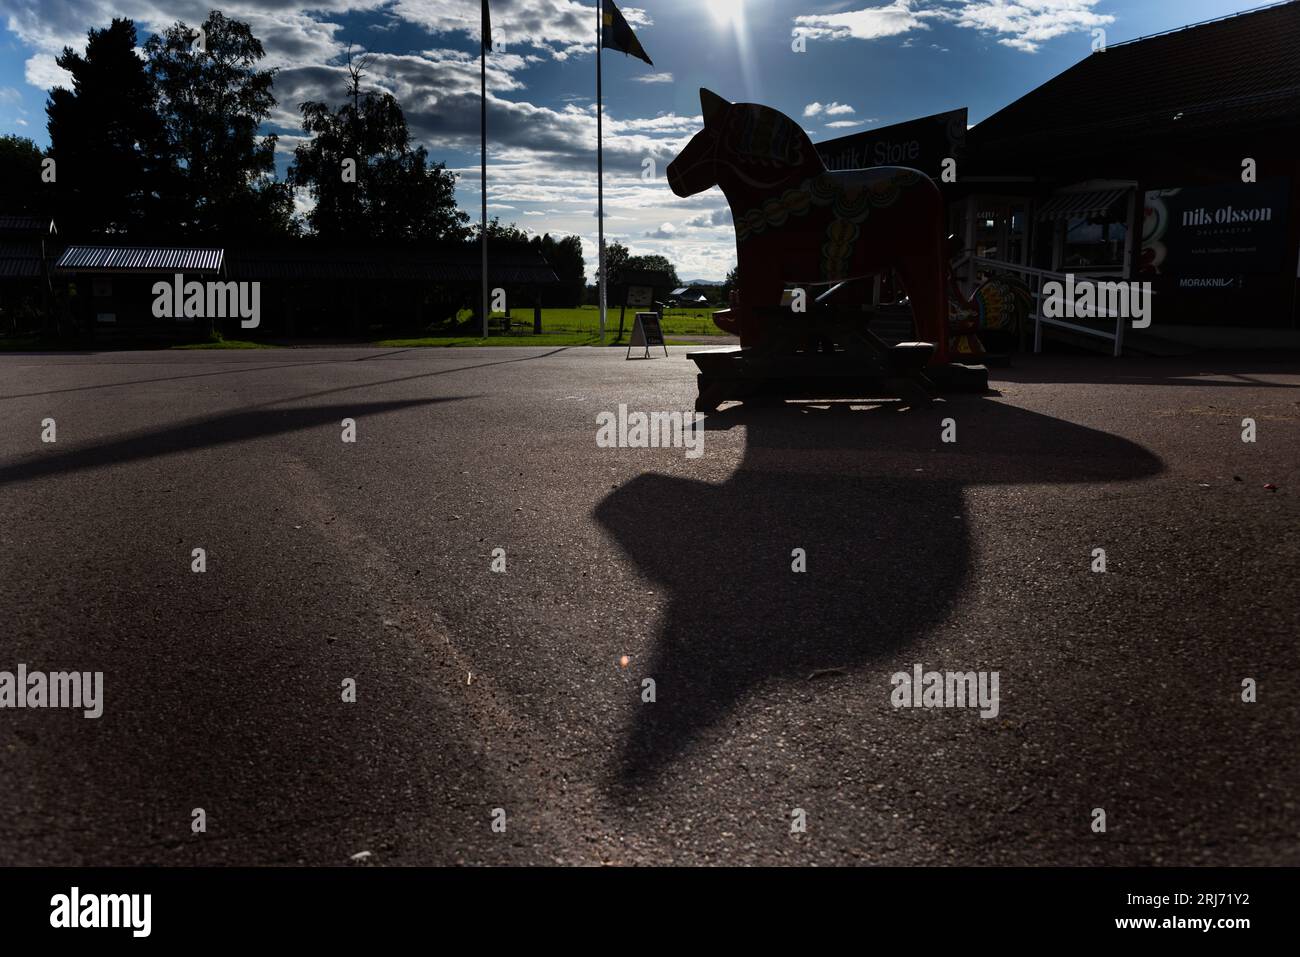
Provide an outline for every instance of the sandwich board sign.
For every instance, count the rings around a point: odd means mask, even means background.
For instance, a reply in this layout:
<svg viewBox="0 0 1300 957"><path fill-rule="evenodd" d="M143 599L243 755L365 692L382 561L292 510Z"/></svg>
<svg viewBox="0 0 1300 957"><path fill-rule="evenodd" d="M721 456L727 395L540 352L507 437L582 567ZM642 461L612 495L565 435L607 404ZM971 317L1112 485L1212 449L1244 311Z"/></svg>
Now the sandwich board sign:
<svg viewBox="0 0 1300 957"><path fill-rule="evenodd" d="M663 348L665 357L668 355L660 321L660 315L656 312L636 312L634 324L628 349L625 359L630 357L632 349L639 346L644 347L644 354L639 358L650 358L650 346L659 346Z"/></svg>

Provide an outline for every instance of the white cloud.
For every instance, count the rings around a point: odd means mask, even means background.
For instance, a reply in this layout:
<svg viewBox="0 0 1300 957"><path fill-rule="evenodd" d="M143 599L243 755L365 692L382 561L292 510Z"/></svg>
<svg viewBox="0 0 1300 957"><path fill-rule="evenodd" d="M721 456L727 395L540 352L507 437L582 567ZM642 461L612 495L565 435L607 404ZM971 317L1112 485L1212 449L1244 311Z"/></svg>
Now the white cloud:
<svg viewBox="0 0 1300 957"><path fill-rule="evenodd" d="M794 16L792 35L804 35L811 39L843 40L850 39L872 40L931 29L929 21L938 21L996 36L1000 44L1027 52L1036 52L1043 42L1074 32L1086 31L1113 23L1115 16L1095 12L1099 0L947 0L942 4L929 0L894 0L889 4L833 13ZM936 43L930 46L944 53L949 51ZM902 43L905 48L913 45L910 37Z"/></svg>
<svg viewBox="0 0 1300 957"><path fill-rule="evenodd" d="M641 74L631 77L636 82L647 84L671 83L674 75L670 72L659 72L648 74Z"/></svg>
<svg viewBox="0 0 1300 957"><path fill-rule="evenodd" d="M568 0L512 0L508 7L493 11L492 37L494 44L501 44L508 51L518 47L541 49L557 60L563 60L572 55L594 50L594 6ZM396 0L389 9L392 14L436 33L458 32L476 40L480 34L480 6L468 0ZM634 7L619 7L625 19L638 32L654 23L645 10Z"/></svg>
<svg viewBox="0 0 1300 957"><path fill-rule="evenodd" d="M822 115L829 116L851 114L855 111L852 106L836 102L825 104L818 102L808 103L804 108L803 115L806 119Z"/></svg>
<svg viewBox="0 0 1300 957"><path fill-rule="evenodd" d="M676 227L670 222L663 222L658 228L646 232L645 235L650 238L667 239L671 239L675 237L677 233Z"/></svg>
<svg viewBox="0 0 1300 957"><path fill-rule="evenodd" d="M723 206L713 210L704 212L685 221L684 226L688 228L708 229L721 226L730 227L733 221L730 207Z"/></svg>
<svg viewBox="0 0 1300 957"><path fill-rule="evenodd" d="M829 128L850 128L864 125L868 122L865 120L840 120L824 124Z"/></svg>
<svg viewBox="0 0 1300 957"><path fill-rule="evenodd" d="M36 54L27 59L25 63L25 79L27 83L42 90L47 90L56 86L72 87L72 75L58 66L53 55L49 54Z"/></svg>
<svg viewBox="0 0 1300 957"><path fill-rule="evenodd" d="M1113 23L1115 16L1094 12L1099 0L963 0L960 9L952 12L950 18L957 26L1000 35L998 43L1027 52L1036 52L1041 43L1072 32L1086 31Z"/></svg>
<svg viewBox="0 0 1300 957"><path fill-rule="evenodd" d="M913 0L896 0L888 5L836 13L803 15L794 17L795 28L791 32L796 35L801 34L811 39L876 39L904 34L916 30L930 29L925 20L941 16L938 11L915 11Z"/></svg>

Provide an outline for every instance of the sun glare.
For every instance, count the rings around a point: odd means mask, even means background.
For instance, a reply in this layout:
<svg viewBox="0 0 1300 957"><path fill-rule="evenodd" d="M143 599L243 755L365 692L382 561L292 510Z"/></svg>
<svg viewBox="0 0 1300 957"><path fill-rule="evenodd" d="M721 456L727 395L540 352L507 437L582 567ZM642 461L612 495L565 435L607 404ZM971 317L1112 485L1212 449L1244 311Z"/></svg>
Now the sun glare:
<svg viewBox="0 0 1300 957"><path fill-rule="evenodd" d="M744 10L744 0L710 0L708 5L710 13L715 22L725 25L738 23L743 20Z"/></svg>

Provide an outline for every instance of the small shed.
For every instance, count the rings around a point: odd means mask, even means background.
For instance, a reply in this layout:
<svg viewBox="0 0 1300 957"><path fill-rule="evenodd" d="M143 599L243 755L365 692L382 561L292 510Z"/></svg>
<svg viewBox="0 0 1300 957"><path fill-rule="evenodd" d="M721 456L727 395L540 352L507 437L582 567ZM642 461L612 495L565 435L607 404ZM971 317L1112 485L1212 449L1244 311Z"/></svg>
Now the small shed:
<svg viewBox="0 0 1300 957"><path fill-rule="evenodd" d="M129 334L191 337L205 334L214 317L175 315L174 292L177 283L220 281L226 277L224 249L211 247L79 245L68 245L54 266L54 278L66 296L72 316L79 325L97 335ZM158 307L160 296L154 286L165 281L172 288L165 310Z"/></svg>

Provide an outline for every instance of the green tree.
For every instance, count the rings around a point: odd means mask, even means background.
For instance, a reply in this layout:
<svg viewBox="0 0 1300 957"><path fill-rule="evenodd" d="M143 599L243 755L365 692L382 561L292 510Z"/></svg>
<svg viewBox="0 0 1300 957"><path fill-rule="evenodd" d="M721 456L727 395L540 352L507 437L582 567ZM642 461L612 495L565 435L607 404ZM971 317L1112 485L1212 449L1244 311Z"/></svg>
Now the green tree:
<svg viewBox="0 0 1300 957"><path fill-rule="evenodd" d="M532 241L526 232L513 223L502 224L497 216L487 222L487 235L490 243L496 247L508 246L523 247L532 247ZM482 233L481 223L475 223L471 228L472 237L477 242Z"/></svg>
<svg viewBox="0 0 1300 957"><path fill-rule="evenodd" d="M52 186L41 182L42 162L45 156L32 140L11 134L0 136L0 211L11 213L25 213L47 215L52 213Z"/></svg>
<svg viewBox="0 0 1300 957"><path fill-rule="evenodd" d="M628 258L623 268L629 271L663 272L668 274L671 286L675 288L681 285L675 267L665 256L657 255L649 255L633 256Z"/></svg>
<svg viewBox="0 0 1300 957"><path fill-rule="evenodd" d="M580 237L571 235L558 238L546 234L532 239L532 245L549 263L560 282L560 287L552 294L544 297L546 306L576 307L582 303L586 285L585 264Z"/></svg>
<svg viewBox="0 0 1300 957"><path fill-rule="evenodd" d="M731 294L736 288L738 281L738 265L732 267L727 274L723 283L721 292L723 302L729 301Z"/></svg>
<svg viewBox="0 0 1300 957"><path fill-rule="evenodd" d="M616 241L606 243L605 254L605 265L608 276L608 285L614 285L620 282L622 272L629 260L629 249L624 245ZM597 272L597 281L599 281L600 271L598 265Z"/></svg>
<svg viewBox="0 0 1300 957"><path fill-rule="evenodd" d="M55 62L72 76L72 89L57 87L50 91L46 109L51 158L55 159L55 215L65 236L101 233L124 233L139 229L157 212L155 191L166 168L164 131L155 107L155 89L144 63L136 53L137 35L133 21L115 18L105 30L89 29L84 56L67 47Z"/></svg>
<svg viewBox="0 0 1300 957"><path fill-rule="evenodd" d="M290 229L293 202L287 186L274 180L275 135L258 136L259 129L275 106L272 85L275 71L258 67L266 52L247 24L213 9L197 31L180 21L145 43L147 70L155 85L157 112L163 123L172 162L166 187L168 220L185 234L218 234L263 235L283 233Z"/></svg>
<svg viewBox="0 0 1300 957"><path fill-rule="evenodd" d="M430 164L424 146L413 146L402 108L391 94L361 89L367 60L353 61L349 54L347 100L335 110L322 101L301 103L304 130L313 138L297 147L288 182L308 191L316 203L306 219L314 232L321 236L384 240L458 240L466 237L468 216L457 208L454 192L456 177L441 164ZM489 238L495 237L489 223Z"/></svg>

